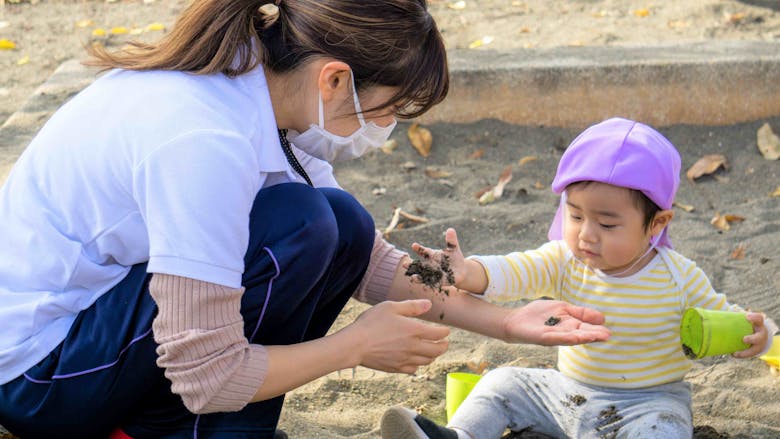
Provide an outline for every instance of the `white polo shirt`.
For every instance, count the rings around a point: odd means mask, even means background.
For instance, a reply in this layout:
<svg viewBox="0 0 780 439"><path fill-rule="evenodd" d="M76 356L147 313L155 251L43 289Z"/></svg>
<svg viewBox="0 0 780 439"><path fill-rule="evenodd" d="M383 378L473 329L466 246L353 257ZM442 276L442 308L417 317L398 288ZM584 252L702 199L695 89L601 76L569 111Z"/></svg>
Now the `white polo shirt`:
<svg viewBox="0 0 780 439"><path fill-rule="evenodd" d="M112 71L97 80L57 111L21 155L0 193L0 385L10 381L40 361L63 340L77 315L124 278L132 265L148 261L148 271L183 276L236 288L240 286L249 235L249 213L260 187L301 178L290 168L281 148L269 94L262 67L232 80L221 75L198 76L179 72L146 72ZM294 150L316 186L337 186L330 165Z"/></svg>

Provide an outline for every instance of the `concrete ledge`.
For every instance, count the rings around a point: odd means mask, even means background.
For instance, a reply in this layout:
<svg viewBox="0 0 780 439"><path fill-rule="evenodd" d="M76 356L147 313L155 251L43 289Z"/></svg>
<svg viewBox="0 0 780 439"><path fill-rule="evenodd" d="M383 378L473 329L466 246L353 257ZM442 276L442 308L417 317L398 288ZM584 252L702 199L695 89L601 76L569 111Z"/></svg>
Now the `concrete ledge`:
<svg viewBox="0 0 780 439"><path fill-rule="evenodd" d="M579 128L615 115L630 117L658 126L677 124L726 125L780 115L780 43L748 41L716 41L698 44L645 47L566 47L547 50L517 50L504 52L463 50L450 52L451 88L449 98L423 117L422 122L469 122L486 118L494 118L515 124L553 126Z"/></svg>
<svg viewBox="0 0 780 439"><path fill-rule="evenodd" d="M634 118L656 126L666 126L675 124L726 125L780 115L780 43L748 41L715 41L705 43L648 47L566 47L547 50L516 50L507 52L462 50L450 51L451 89L448 99L420 119L422 123L444 122L465 123L487 118L494 118L519 125L538 125L579 128L615 115ZM42 125L60 105L95 79L95 72L74 60L62 64L46 82L34 92L27 102L0 127L0 183L4 180L13 163Z"/></svg>

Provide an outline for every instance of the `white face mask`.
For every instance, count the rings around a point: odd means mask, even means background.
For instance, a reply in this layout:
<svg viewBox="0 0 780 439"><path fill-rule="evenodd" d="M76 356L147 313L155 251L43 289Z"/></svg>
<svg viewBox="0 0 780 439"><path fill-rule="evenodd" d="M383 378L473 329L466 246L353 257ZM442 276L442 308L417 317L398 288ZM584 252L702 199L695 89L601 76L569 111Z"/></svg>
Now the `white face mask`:
<svg viewBox="0 0 780 439"><path fill-rule="evenodd" d="M329 162L350 160L361 156L370 150L378 148L386 142L398 122L394 120L388 127L380 127L372 121L366 123L364 119L356 90L352 73L350 72L355 110L361 126L350 135L345 137L334 134L324 129L324 106L320 92L318 96L319 102L318 114L319 125L312 124L307 130L302 133L290 131L289 140L297 147L313 157Z"/></svg>

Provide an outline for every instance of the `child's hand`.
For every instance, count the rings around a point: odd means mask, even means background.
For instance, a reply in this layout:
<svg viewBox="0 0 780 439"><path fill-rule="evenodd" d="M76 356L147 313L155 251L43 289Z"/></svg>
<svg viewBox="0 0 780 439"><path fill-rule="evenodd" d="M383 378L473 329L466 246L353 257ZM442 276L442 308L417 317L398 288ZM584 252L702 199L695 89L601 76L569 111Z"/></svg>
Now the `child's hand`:
<svg viewBox="0 0 780 439"><path fill-rule="evenodd" d="M445 248L441 250L425 247L416 242L412 244L412 250L418 254L424 265L431 265L441 269L442 274L441 285L452 285L457 287L461 285L466 276L466 261L460 248L458 243L456 231L452 228L448 228L445 234ZM416 274L411 277L416 282L421 282L424 280ZM408 269L411 261L403 267Z"/></svg>
<svg viewBox="0 0 780 439"><path fill-rule="evenodd" d="M761 353L766 346L769 336L768 331L765 325L765 317L763 313L748 312L746 315L747 320L751 322L754 329L754 333L743 338L743 341L752 345L747 349L734 353L733 356L737 358L749 358Z"/></svg>

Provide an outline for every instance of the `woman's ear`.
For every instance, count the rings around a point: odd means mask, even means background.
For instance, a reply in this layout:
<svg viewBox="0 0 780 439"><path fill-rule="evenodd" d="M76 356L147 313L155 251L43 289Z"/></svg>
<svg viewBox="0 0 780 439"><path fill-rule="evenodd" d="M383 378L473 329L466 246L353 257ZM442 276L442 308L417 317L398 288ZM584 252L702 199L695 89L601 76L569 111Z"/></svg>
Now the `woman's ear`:
<svg viewBox="0 0 780 439"><path fill-rule="evenodd" d="M661 210L656 213L651 223L650 228L651 235L654 236L658 235L666 227L667 227L672 220L674 216L674 210Z"/></svg>
<svg viewBox="0 0 780 439"><path fill-rule="evenodd" d="M320 70L318 81L318 86L323 102L329 102L340 94L348 96L350 84L350 68L346 63L339 61L331 61L324 64Z"/></svg>

